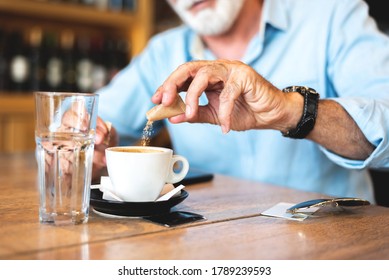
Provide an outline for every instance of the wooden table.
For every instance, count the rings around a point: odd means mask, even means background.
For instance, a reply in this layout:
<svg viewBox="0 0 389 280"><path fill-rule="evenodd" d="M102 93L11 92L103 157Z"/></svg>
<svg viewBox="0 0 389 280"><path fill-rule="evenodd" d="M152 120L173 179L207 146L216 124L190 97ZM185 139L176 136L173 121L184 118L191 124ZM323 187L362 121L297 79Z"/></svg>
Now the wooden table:
<svg viewBox="0 0 389 280"><path fill-rule="evenodd" d="M75 226L61 226L43 225L38 222L38 197L36 183L37 168L33 154L0 154L0 259L94 259L128 259L149 260L162 259L169 260L178 259L197 260L282 259L389 259L389 208L369 206L339 215L329 215L318 218L309 218L301 222L263 216L259 214L279 202L289 202L296 203L304 200L322 197L321 195L218 175L210 182L191 185L186 187L190 197L174 208L203 214L206 220L172 228L168 228L137 218L105 218L91 211L89 223Z"/></svg>

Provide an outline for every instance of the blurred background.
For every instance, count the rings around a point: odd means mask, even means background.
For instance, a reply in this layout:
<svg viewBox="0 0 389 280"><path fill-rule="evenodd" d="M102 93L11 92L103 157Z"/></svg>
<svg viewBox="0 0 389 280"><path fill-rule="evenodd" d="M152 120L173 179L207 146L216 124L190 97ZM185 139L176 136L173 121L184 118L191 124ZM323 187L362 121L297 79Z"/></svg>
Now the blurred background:
<svg viewBox="0 0 389 280"><path fill-rule="evenodd" d="M93 92L108 83L118 71L127 65L131 59L143 49L150 37L155 34L181 23L165 0L0 0L0 152L12 152L33 151L35 147L34 140L34 112L33 91L66 91Z"/></svg>
<svg viewBox="0 0 389 280"><path fill-rule="evenodd" d="M34 105L32 92L36 90L47 91L66 91L93 92L108 83L120 69L126 66L132 58L142 50L152 35L180 24L179 20L165 0L0 0L0 152L14 152L33 151L35 147L34 136ZM376 18L381 29L388 33L389 18L383 6L385 1L369 0L371 14Z"/></svg>

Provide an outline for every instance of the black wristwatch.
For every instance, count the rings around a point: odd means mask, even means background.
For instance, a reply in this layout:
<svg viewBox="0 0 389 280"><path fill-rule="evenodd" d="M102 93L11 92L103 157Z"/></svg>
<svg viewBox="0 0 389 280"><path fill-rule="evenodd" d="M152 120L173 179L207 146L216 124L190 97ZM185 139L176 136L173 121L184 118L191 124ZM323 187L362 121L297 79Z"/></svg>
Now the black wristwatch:
<svg viewBox="0 0 389 280"><path fill-rule="evenodd" d="M284 92L297 92L304 96L304 106L303 113L302 117L296 127L296 128L290 130L282 133L283 136L296 139L301 139L305 138L314 127L317 115L319 95L314 89L308 87L302 86L291 86L281 90Z"/></svg>

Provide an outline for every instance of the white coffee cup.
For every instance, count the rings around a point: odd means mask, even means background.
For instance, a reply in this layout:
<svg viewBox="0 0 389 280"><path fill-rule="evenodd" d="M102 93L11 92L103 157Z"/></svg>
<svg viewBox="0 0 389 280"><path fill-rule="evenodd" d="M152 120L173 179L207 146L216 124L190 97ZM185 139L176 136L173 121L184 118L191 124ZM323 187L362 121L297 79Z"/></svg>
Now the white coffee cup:
<svg viewBox="0 0 389 280"><path fill-rule="evenodd" d="M125 201L140 202L155 201L161 192L165 183L176 183L182 180L186 175L189 169L189 164L186 158L178 155L173 155L172 149L158 147L144 146L122 146L118 147L110 147L105 150L108 172L112 185L112 192ZM176 163L180 163L181 168L178 172L174 168Z"/></svg>

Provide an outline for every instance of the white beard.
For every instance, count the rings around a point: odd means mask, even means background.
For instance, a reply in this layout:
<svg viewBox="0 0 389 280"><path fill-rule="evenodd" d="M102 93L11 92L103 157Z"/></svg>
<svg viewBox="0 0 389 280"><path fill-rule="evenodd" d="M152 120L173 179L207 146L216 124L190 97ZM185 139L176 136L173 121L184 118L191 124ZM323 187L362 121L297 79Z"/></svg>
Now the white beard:
<svg viewBox="0 0 389 280"><path fill-rule="evenodd" d="M187 25L200 35L221 35L229 30L235 21L242 7L245 0L216 0L216 4L214 8L206 8L193 15L189 10L192 5L199 0L177 0L175 5L168 1L179 16Z"/></svg>

